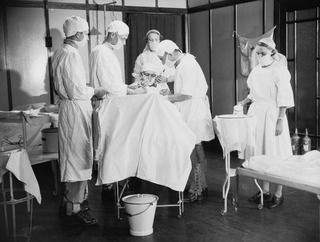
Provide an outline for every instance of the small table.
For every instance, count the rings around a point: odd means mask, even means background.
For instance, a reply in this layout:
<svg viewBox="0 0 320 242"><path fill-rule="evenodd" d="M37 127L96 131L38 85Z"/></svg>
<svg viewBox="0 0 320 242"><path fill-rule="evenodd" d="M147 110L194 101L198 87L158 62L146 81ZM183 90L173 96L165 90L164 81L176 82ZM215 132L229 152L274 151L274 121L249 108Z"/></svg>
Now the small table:
<svg viewBox="0 0 320 242"><path fill-rule="evenodd" d="M16 149L12 150L0 152L0 179L2 195L3 200L0 203L3 204L4 212L5 223L6 233L9 237L9 218L7 208L7 206L11 206L12 210L12 231L13 241L16 241L17 236L26 236L23 234L16 234L16 205L25 202L27 203L27 208L30 216L28 240L30 240L32 229L33 203L33 198L35 197L40 205L41 199L40 189L36 178L33 172L27 152L23 149ZM13 186L13 174L20 182L24 183L24 189L27 194L23 197L19 198L15 197L15 190L16 190ZM9 171L9 188L6 190L2 176ZM6 195L9 193L9 196Z"/></svg>
<svg viewBox="0 0 320 242"><path fill-rule="evenodd" d="M236 169L230 168L230 151L239 151L238 155L240 159L247 159L254 155L255 149L255 133L256 121L253 116L243 115L238 115L229 114L225 115L218 115L213 119L215 131L218 137L220 143L223 150L223 156L225 159L225 165L226 177L224 182L222 191L224 202L224 210L221 211L222 216L227 213L227 199L230 187L230 178L236 176Z"/></svg>

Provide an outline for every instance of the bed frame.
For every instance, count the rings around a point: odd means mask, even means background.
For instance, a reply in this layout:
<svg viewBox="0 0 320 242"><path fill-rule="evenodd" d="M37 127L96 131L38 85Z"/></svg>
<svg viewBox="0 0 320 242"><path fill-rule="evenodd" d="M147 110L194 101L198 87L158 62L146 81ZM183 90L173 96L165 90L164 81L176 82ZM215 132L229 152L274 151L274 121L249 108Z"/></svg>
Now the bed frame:
<svg viewBox="0 0 320 242"><path fill-rule="evenodd" d="M260 204L258 205L258 209L262 209L263 207L263 193L262 189L257 181L257 179L271 182L272 183L280 184L289 187L295 188L301 190L310 192L316 194L319 201L319 210L318 208L319 216L319 241L320 239L320 187L318 187L307 184L302 183L293 179L290 179L286 177L283 177L277 176L263 172L261 172L250 169L240 167L236 171L236 189L234 201L235 210L237 210L238 206L239 181L239 176L244 176L253 178L255 183L259 189L261 196Z"/></svg>
<svg viewBox="0 0 320 242"><path fill-rule="evenodd" d="M126 188L128 187L128 183L129 181L130 180L126 179L125 183L121 189L119 186L119 182L116 182L112 184L115 186L114 193L115 191L115 201L116 217L118 220L122 220L121 213L120 215L120 210L125 208L126 207L122 206L121 201ZM184 211L183 191L177 191L178 193L178 200L176 203L168 204L157 204L156 208L161 207L178 207L178 213L177 218L181 218Z"/></svg>

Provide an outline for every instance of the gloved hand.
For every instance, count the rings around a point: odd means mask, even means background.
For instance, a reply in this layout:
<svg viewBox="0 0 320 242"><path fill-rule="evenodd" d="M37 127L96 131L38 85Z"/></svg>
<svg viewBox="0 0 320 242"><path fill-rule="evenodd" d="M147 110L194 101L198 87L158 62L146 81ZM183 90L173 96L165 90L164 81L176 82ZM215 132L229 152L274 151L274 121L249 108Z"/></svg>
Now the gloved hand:
<svg viewBox="0 0 320 242"><path fill-rule="evenodd" d="M99 88L95 88L94 91L94 95L98 98L100 99L104 97L107 93L107 91L102 87L97 87Z"/></svg>
<svg viewBox="0 0 320 242"><path fill-rule="evenodd" d="M238 115L243 115L244 114L243 109L243 105L239 103L233 107L233 114Z"/></svg>
<svg viewBox="0 0 320 242"><path fill-rule="evenodd" d="M166 77L162 75L159 75L155 78L156 82L161 83L166 83L167 81L167 77Z"/></svg>
<svg viewBox="0 0 320 242"><path fill-rule="evenodd" d="M160 92L161 95L166 96L164 95L169 95L170 94L170 90L168 89L161 89Z"/></svg>

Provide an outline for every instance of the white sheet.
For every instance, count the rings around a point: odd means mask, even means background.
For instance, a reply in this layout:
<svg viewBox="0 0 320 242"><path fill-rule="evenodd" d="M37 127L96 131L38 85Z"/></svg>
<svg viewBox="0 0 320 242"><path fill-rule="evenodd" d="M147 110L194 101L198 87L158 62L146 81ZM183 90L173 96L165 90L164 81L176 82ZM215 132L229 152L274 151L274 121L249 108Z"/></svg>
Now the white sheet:
<svg viewBox="0 0 320 242"><path fill-rule="evenodd" d="M7 170L13 173L15 177L19 180L24 183L25 191L26 191L34 196L39 204L41 204L41 197L39 185L36 178L30 163L29 157L25 149L21 149L20 151L16 151L11 153L9 152L10 156L6 156L2 155L0 158L0 184L2 181L2 176Z"/></svg>
<svg viewBox="0 0 320 242"><path fill-rule="evenodd" d="M254 170L282 177L286 177L295 181L305 184L311 185L316 187L320 187L320 151L314 150L309 152L304 155L300 155L292 156L287 159L282 159L270 157L264 155L251 157L251 158L243 163L243 166Z"/></svg>
<svg viewBox="0 0 320 242"><path fill-rule="evenodd" d="M191 131L183 120L176 107L160 95L154 94L132 95L131 96L115 97L105 100L98 110L98 128L100 135L100 142L99 146L101 153L99 161L99 172L97 181L97 185L119 181L135 175L141 179L165 186L177 191L183 191L185 187L191 168L191 164L190 155L196 143L196 139L195 134Z"/></svg>
<svg viewBox="0 0 320 242"><path fill-rule="evenodd" d="M253 116L241 115L234 115L231 114L227 115L219 115L214 118L213 121L215 132L218 137L220 143L223 150L223 156L225 157L226 153L234 150L238 151L239 159L248 159L254 155L255 149L255 131L256 121Z"/></svg>

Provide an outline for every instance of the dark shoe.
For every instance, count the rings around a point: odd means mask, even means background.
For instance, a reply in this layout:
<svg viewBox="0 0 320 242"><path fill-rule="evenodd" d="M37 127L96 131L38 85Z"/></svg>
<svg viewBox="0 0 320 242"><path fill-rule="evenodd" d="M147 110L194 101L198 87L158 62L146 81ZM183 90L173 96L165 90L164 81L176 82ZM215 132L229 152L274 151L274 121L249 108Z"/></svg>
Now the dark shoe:
<svg viewBox="0 0 320 242"><path fill-rule="evenodd" d="M89 205L89 204L88 200L84 200L80 205L81 211L88 211L90 210ZM66 205L63 205L59 207L59 216L63 217L66 216L67 212Z"/></svg>
<svg viewBox="0 0 320 242"><path fill-rule="evenodd" d="M199 201L200 201L204 200L204 196L203 191L201 194L196 196L196 200Z"/></svg>
<svg viewBox="0 0 320 242"><path fill-rule="evenodd" d="M266 203L266 205L269 209L277 207L283 204L284 200L283 196L279 197L273 196L270 202Z"/></svg>
<svg viewBox="0 0 320 242"><path fill-rule="evenodd" d="M260 204L261 198L260 200L261 194L262 193L258 192L247 200L250 202L253 202L257 204ZM272 197L273 196L269 193L263 193L263 199L264 203L267 203L271 201Z"/></svg>
<svg viewBox="0 0 320 242"><path fill-rule="evenodd" d="M94 218L93 218L91 214L87 211L79 211L79 212L70 216L69 217L70 220L75 223L83 225L95 225L99 222Z"/></svg>
<svg viewBox="0 0 320 242"><path fill-rule="evenodd" d="M183 200L184 203L191 203L197 201L197 195L193 193L188 192L190 193L186 194L188 195L184 197Z"/></svg>
<svg viewBox="0 0 320 242"><path fill-rule="evenodd" d="M208 188L204 188L202 192L203 197L208 197Z"/></svg>

